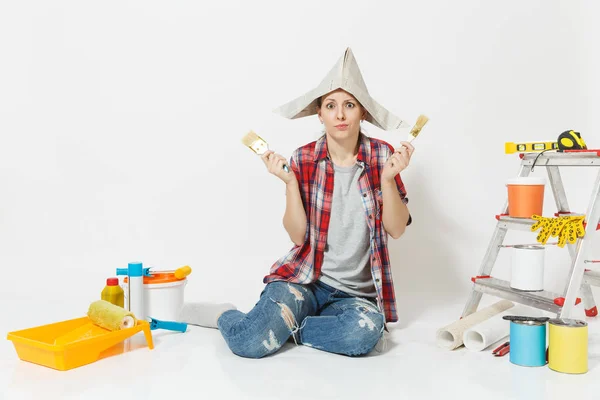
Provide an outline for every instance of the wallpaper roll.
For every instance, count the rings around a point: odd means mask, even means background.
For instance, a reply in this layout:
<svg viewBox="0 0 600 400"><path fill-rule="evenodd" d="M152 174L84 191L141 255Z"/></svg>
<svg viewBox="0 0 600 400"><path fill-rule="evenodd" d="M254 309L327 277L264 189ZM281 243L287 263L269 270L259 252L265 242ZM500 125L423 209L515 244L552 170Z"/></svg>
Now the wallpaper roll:
<svg viewBox="0 0 600 400"><path fill-rule="evenodd" d="M510 322L501 318L506 315L529 316L537 316L540 314L538 310L518 304L470 328L463 333L463 338L464 346L470 350L476 351L480 351L497 342L509 336L510 330Z"/></svg>
<svg viewBox="0 0 600 400"><path fill-rule="evenodd" d="M513 307L513 303L507 300L502 300L465 317L450 324L445 327L438 330L436 335L437 339L436 341L439 347L453 350L463 345L463 335L465 331L478 324Z"/></svg>

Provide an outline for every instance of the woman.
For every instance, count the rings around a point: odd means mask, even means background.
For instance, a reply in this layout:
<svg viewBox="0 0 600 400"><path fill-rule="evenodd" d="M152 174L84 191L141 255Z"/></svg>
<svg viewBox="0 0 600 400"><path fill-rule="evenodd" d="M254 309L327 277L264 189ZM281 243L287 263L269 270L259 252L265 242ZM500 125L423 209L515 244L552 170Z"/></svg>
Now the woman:
<svg viewBox="0 0 600 400"><path fill-rule="evenodd" d="M395 299L387 249L387 234L398 239L412 220L406 205L408 200L399 174L408 167L414 148L407 142L397 151L383 141L369 138L361 132L361 121L367 120L383 128L396 128L404 124L369 97L352 52L348 50L316 90L280 108L279 113L290 118L317 114L326 132L320 139L297 149L291 157L289 173L283 168L287 163L285 158L270 151L261 156L268 170L286 184L286 207L283 224L295 246L272 266L270 273L264 279L266 286L254 308L246 314L230 307L214 309L217 326L232 352L243 357L259 358L275 353L291 336L296 343L334 353L355 356L369 353L382 337L386 322L397 322Z"/></svg>

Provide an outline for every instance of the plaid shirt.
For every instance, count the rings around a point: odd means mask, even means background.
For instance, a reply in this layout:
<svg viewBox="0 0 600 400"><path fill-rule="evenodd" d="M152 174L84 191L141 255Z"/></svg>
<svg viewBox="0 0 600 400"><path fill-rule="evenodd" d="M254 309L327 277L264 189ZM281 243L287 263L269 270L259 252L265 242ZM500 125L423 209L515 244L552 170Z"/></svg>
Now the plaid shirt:
<svg viewBox="0 0 600 400"><path fill-rule="evenodd" d="M300 246L296 245L284 256L274 263L268 275L264 277L264 283L281 280L301 284L309 284L320 278L331 212L334 177L333 166L327 151L327 142L324 134L321 138L294 151L290 161L290 166L297 178L302 200L307 216L307 229L304 243ZM388 235L384 228L382 218L383 201L380 180L380 176L385 163L394 151L393 147L384 141L368 137L361 133L357 161L363 168L358 184L370 233L370 256L371 273L377 293L377 300L380 308L384 313L387 322L394 322L398 320L389 256L387 246ZM409 202L399 173L395 178L399 192L404 203ZM413 218L409 218L409 225Z"/></svg>

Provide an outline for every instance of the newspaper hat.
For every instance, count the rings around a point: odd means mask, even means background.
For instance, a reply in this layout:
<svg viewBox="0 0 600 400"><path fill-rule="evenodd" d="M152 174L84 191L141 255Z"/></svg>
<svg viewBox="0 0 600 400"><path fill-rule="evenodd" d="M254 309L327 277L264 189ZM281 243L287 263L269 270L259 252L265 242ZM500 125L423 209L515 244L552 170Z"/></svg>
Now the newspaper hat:
<svg viewBox="0 0 600 400"><path fill-rule="evenodd" d="M320 97L340 88L353 95L367 111L366 120L372 124L384 130L392 130L411 126L387 110L374 100L370 95L368 91L355 58L350 48L347 48L344 54L317 87L292 101L277 108L274 112L290 119L294 119L317 114L317 109L318 101Z"/></svg>

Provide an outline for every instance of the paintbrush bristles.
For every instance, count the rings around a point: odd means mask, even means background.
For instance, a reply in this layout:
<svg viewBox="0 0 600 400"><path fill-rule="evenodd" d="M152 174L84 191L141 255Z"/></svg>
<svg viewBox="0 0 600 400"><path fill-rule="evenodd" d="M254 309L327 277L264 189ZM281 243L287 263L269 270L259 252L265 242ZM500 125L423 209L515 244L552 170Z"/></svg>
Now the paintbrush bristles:
<svg viewBox="0 0 600 400"><path fill-rule="evenodd" d="M247 147L251 147L253 143L257 141L257 140L261 140L260 138L255 132L251 131L247 133L242 139L243 144L247 146Z"/></svg>
<svg viewBox="0 0 600 400"><path fill-rule="evenodd" d="M267 151L269 150L268 143L254 132L255 131L251 131L242 138L242 142L249 148L254 152L259 155L263 155Z"/></svg>
<svg viewBox="0 0 600 400"><path fill-rule="evenodd" d="M410 134L415 137L417 136L423 127L428 121L430 119L424 115L420 115L417 120L415 125L411 130Z"/></svg>

